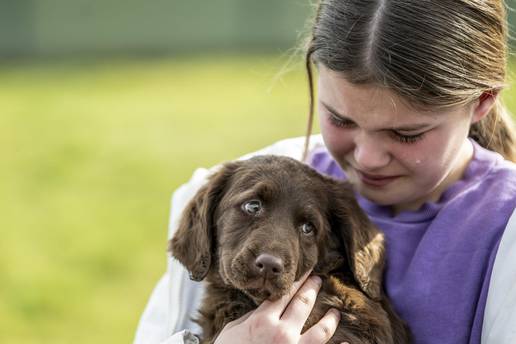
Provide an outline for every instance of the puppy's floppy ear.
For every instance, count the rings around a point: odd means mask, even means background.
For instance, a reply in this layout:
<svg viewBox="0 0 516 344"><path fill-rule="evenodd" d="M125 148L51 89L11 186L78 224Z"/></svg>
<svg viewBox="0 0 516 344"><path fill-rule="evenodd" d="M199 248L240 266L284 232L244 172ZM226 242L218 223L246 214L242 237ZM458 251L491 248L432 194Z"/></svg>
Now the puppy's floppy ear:
<svg viewBox="0 0 516 344"><path fill-rule="evenodd" d="M209 177L207 184L202 187L184 209L179 224L178 228L173 237L169 242L169 246L168 251L178 260L183 264L190 273L190 279L197 281L203 280L210 268L212 261L212 254L214 250L215 223L213 217L217 206L224 193L231 176L236 169L238 163L226 163L219 170Z"/></svg>
<svg viewBox="0 0 516 344"><path fill-rule="evenodd" d="M335 195L332 204L332 212L336 218L332 230L337 231L345 246L350 268L359 286L368 296L374 300L380 300L382 293L382 277L383 273L385 249L384 244L384 235L374 226L360 207L355 199L354 194L350 185L346 183L339 183L334 186L333 194Z"/></svg>

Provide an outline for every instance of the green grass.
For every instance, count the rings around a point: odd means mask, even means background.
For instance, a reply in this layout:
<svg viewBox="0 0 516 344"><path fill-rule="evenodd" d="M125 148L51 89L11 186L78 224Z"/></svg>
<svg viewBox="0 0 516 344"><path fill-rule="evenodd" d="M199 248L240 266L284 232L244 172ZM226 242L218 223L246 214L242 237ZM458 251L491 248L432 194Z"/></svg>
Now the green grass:
<svg viewBox="0 0 516 344"><path fill-rule="evenodd" d="M299 68L276 80L284 60L274 57L215 57L192 60L116 61L92 64L17 65L0 68L0 210L0 296L0 343L126 343L131 341L140 315L154 285L165 269L166 232L170 197L173 190L188 179L195 168L234 158L285 137L303 135L307 103L303 76Z"/></svg>
<svg viewBox="0 0 516 344"><path fill-rule="evenodd" d="M25 64L0 67L0 231L0 343L127 343L131 341L140 315L155 283L165 270L166 231L170 196L173 190L188 179L195 168L234 158L286 137L303 135L308 102L304 76L300 65L278 78L284 60L276 57L211 57L193 59L130 61L115 61L99 63ZM516 110L516 92L509 90L504 96L510 108Z"/></svg>

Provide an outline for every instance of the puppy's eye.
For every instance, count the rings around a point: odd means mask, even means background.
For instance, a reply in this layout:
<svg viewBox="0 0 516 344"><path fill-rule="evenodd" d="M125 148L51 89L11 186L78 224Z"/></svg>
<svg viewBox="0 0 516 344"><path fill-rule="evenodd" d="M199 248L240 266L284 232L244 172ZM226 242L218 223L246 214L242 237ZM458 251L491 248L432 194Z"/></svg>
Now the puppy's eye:
<svg viewBox="0 0 516 344"><path fill-rule="evenodd" d="M251 215L257 215L261 212L262 208L262 205L260 200L252 200L242 204L242 210L248 214Z"/></svg>
<svg viewBox="0 0 516 344"><path fill-rule="evenodd" d="M315 227L312 223L308 222L306 223L305 223L301 226L301 230L304 235L310 236L315 234Z"/></svg>

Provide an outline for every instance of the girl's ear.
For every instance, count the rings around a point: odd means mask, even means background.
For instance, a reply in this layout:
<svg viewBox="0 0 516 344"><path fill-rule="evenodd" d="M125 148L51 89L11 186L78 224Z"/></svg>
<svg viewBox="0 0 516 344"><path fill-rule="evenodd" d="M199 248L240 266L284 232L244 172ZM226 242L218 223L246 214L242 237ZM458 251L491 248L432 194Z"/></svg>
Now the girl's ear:
<svg viewBox="0 0 516 344"><path fill-rule="evenodd" d="M472 124L477 122L484 118L490 111L495 104L498 96L499 92L498 90L493 90L489 91L486 91L480 95L478 99L474 103L472 120Z"/></svg>

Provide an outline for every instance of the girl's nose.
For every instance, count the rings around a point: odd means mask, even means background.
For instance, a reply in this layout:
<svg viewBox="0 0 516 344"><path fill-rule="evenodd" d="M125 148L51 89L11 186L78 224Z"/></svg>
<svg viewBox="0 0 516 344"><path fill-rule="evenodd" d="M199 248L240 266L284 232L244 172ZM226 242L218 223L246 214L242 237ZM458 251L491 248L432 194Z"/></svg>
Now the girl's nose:
<svg viewBox="0 0 516 344"><path fill-rule="evenodd" d="M354 158L358 168L365 172L377 170L389 164L391 157L384 144L377 139L374 134L362 133L355 137Z"/></svg>

